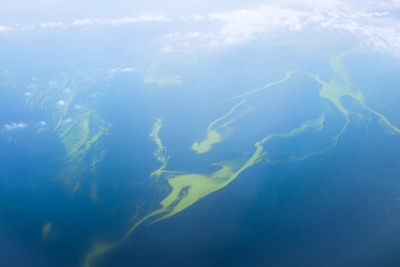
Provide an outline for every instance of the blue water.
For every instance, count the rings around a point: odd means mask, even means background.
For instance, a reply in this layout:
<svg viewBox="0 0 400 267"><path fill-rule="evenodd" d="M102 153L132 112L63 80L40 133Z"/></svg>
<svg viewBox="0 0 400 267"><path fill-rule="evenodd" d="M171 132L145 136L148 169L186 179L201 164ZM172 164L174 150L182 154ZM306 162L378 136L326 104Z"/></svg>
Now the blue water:
<svg viewBox="0 0 400 267"><path fill-rule="evenodd" d="M194 55L162 54L146 42L163 29L147 27L115 31L77 30L55 31L50 39L48 31L5 37L0 54L0 152L0 266L80 266L85 254L95 242L118 241L135 222L157 208L170 189L165 176L156 181L148 175L160 166L153 154L157 147L149 135L157 118L164 120L159 135L170 156L167 169L187 173L209 173L217 169L211 163L224 162L245 162L255 151L254 143L271 134L283 134L309 120L315 120L325 113L325 122L322 131L309 132L290 138L276 138L264 145L268 157L275 165L265 159L241 173L239 177L226 187L209 195L176 215L154 224L143 224L118 248L100 258L95 266L399 266L400 204L394 200L400 196L399 165L400 138L351 98L343 98L343 105L352 112L360 112L364 117L351 114L351 123L332 150L332 137L337 135L345 123L345 118L332 104L318 95L321 86L312 79L310 74L318 74L327 79L333 75L328 62L331 57L353 47L353 38L344 38L340 44L332 44L326 34L321 34L313 49L307 44L268 45L264 42L218 51L204 51ZM66 77L77 84L77 96L71 104L85 106L111 125L107 134L97 144L107 152L93 173L87 170L82 172L80 188L74 191L56 178L63 169L71 167L56 127L59 117L57 102L65 92L52 89L42 96L35 94L30 102L25 95L35 85L34 93L45 92L52 80L61 83ZM375 52L352 52L343 59L343 65L362 92L368 105L384 115L395 125L400 126L398 60ZM226 141L216 145L209 154L197 155L191 151L192 143L205 137L208 125L240 101L230 98L284 77L288 70L297 71L290 80L247 98L226 132ZM166 76L180 75L183 83L166 86L144 83L145 75ZM110 68L135 66L134 72L110 74ZM4 124L27 122L27 128L6 131ZM43 242L42 230L45 223L50 221L54 224ZM93 180L97 187L99 201L93 201L90 197ZM90 153L83 159L85 167L95 155ZM134 47L128 42L116 42L122 38L136 41ZM292 160L310 154L316 155L300 161ZM45 121L47 126L41 127L38 121Z"/></svg>

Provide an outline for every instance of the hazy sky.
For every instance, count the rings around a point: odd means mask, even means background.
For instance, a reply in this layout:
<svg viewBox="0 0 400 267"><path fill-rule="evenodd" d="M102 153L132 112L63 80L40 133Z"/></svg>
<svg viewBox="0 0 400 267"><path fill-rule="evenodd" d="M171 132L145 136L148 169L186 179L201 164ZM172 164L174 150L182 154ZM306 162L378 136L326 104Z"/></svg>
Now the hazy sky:
<svg viewBox="0 0 400 267"><path fill-rule="evenodd" d="M214 1L194 0L145 0L147 1L117 0L112 1L108 0L42 0L38 1L26 0L2 0L0 6L0 25L22 23L26 24L52 20L67 20L78 19L84 17L109 17L130 16L145 12L154 12L167 13L171 15L216 12L237 8L249 8L254 7L260 4L272 2L270 1L265 1L249 0L245 1L225 0Z"/></svg>
<svg viewBox="0 0 400 267"><path fill-rule="evenodd" d="M69 28L115 26L130 27L140 27L140 25L152 23L156 26L152 30L162 31L156 39L164 52L192 49L196 47L216 47L238 45L268 36L272 32L284 31L289 32L301 32L312 31L317 34L321 31L327 32L332 31L339 33L344 32L359 38L361 44L373 47L378 50L388 52L400 57L400 22L399 18L400 0L386 1L382 0L366 1L355 0L351 1L337 0L295 0L265 1L253 0L243 1L221 0L217 1L191 0L152 0L142 1L120 0L115 1L105 0L43 0L39 1L25 0L2 0L0 6L0 33L7 33L15 31L31 31L41 29L65 29Z"/></svg>
<svg viewBox="0 0 400 267"><path fill-rule="evenodd" d="M111 17L130 16L145 12L157 12L170 15L204 14L207 13L220 12L242 8L255 8L261 5L274 5L285 6L290 8L307 7L345 6L351 4L360 9L392 10L400 10L400 0L385 1L381 0L367 1L354 0L350 1L328 0L282 0L278 1L274 0L266 0L262 1L258 0L220 0L216 1L194 0L145 0L147 1L131 0L66 0L2 0L0 4L0 25L9 24L26 24L52 20L69 20L78 19L84 17Z"/></svg>

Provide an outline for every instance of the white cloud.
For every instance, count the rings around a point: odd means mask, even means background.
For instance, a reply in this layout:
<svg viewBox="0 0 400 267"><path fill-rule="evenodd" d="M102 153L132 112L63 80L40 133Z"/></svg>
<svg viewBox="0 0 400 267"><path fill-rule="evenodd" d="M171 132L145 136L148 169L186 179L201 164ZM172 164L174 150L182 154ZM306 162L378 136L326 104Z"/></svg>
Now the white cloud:
<svg viewBox="0 0 400 267"><path fill-rule="evenodd" d="M146 13L141 15L128 17L114 18L85 18L76 20L71 23L60 21L49 21L41 22L38 26L33 24L29 25L24 25L16 24L14 29L8 26L0 25L0 32L7 32L15 30L22 31L27 31L36 29L37 27L44 28L68 28L72 26L78 27L81 26L99 26L104 25L121 26L129 24L137 23L154 22L167 22L173 20L173 19L163 15L154 13ZM198 20L202 19L200 15L195 15L190 19Z"/></svg>
<svg viewBox="0 0 400 267"><path fill-rule="evenodd" d="M364 4L365 8L373 9L377 9L394 10L400 10L400 2L399 0L385 1L381 1L374 0L370 1L366 1Z"/></svg>
<svg viewBox="0 0 400 267"><path fill-rule="evenodd" d="M7 32L12 31L12 28L5 26L0 25L0 33L3 32Z"/></svg>
<svg viewBox="0 0 400 267"><path fill-rule="evenodd" d="M110 72L112 74L122 72L122 73L127 72L131 72L135 70L133 67L126 67L122 68L114 68L110 69L109 73Z"/></svg>
<svg viewBox="0 0 400 267"><path fill-rule="evenodd" d="M72 122L72 119L70 118L65 119L63 120L63 124L68 124Z"/></svg>
<svg viewBox="0 0 400 267"><path fill-rule="evenodd" d="M42 22L40 25L40 27L45 28L56 28L63 27L66 25L62 22Z"/></svg>
<svg viewBox="0 0 400 267"><path fill-rule="evenodd" d="M125 67L127 68L122 68L121 67L120 72L130 72L134 71L134 68L130 67Z"/></svg>
<svg viewBox="0 0 400 267"><path fill-rule="evenodd" d="M61 100L57 102L57 105L60 107L65 106L65 102L62 100Z"/></svg>
<svg viewBox="0 0 400 267"><path fill-rule="evenodd" d="M160 45L161 43L161 51L165 53L170 53L177 49L182 50L190 50L194 48L194 44L201 45L210 45L216 42L216 38L214 34L210 33L204 33L197 31L185 33L179 33L179 32L164 34L161 38Z"/></svg>
<svg viewBox="0 0 400 267"><path fill-rule="evenodd" d="M171 19L163 15L148 13L149 14L145 14L133 17L127 17L111 19L108 18L104 19L95 19L87 18L75 20L73 23L74 26L82 26L103 25L109 25L118 26L135 23L147 22L151 22L170 21Z"/></svg>
<svg viewBox="0 0 400 267"><path fill-rule="evenodd" d="M47 127L47 123L44 121L39 121L36 126L36 132L39 133L40 133L46 130L47 129L46 125Z"/></svg>
<svg viewBox="0 0 400 267"><path fill-rule="evenodd" d="M258 39L267 37L272 33L283 31L290 32L306 30L332 30L340 32L347 32L359 38L360 42L368 45L378 50L388 52L400 57L400 25L391 11L400 9L400 0L393 1L367 2L352 3L343 1L331 0L324 1L314 0L282 0L279 4L259 6L253 9L242 9L205 15L206 21L216 24L208 31L173 32L162 36L159 40L162 51L168 53L175 51L190 51L195 49L239 45ZM180 20L194 20L190 17L181 17Z"/></svg>
<svg viewBox="0 0 400 267"><path fill-rule="evenodd" d="M43 22L38 26L42 28L56 28L100 26L121 26L149 22L166 22L171 21L184 22L185 32L174 29L171 33L167 33L158 39L161 51L168 53L176 51L190 51L200 48L208 48L239 45L266 37L273 33L283 31L291 32L306 30L331 30L349 33L359 38L361 42L381 51L385 51L400 56L400 25L397 13L400 12L400 0L356 0L352 1L336 0L282 0L278 1L272 1L268 4L249 9L240 9L217 13L188 15L173 17L155 13L148 13L140 15L117 18L86 18L78 19L72 22ZM0 25L0 33L16 30L34 30L36 25L8 27ZM109 73L124 72L129 72L128 68L114 68Z"/></svg>
<svg viewBox="0 0 400 267"><path fill-rule="evenodd" d="M204 16L197 14L198 15L188 16L180 16L179 15L178 20L185 21L202 21L206 18Z"/></svg>
<svg viewBox="0 0 400 267"><path fill-rule="evenodd" d="M27 127L28 125L28 124L23 122L17 123L13 122L15 123L7 124L5 124L4 127L5 130L10 131L18 129L22 129Z"/></svg>
<svg viewBox="0 0 400 267"><path fill-rule="evenodd" d="M166 45L161 47L161 51L165 53L169 53L173 52L173 48L170 46Z"/></svg>
<svg viewBox="0 0 400 267"><path fill-rule="evenodd" d="M73 24L73 25L77 26L81 26L90 25L94 23L94 21L93 20L89 18L84 18L86 19L79 19L74 21Z"/></svg>
<svg viewBox="0 0 400 267"><path fill-rule="evenodd" d="M244 9L231 12L210 14L209 17L212 20L216 20L222 22L222 26L218 32L219 40L214 40L214 45L233 45L245 42L256 38L258 34L264 34L267 32L281 28L288 29L294 31L300 30L303 26L304 20L309 14L305 12L279 8L271 6L264 6L257 9Z"/></svg>
<svg viewBox="0 0 400 267"><path fill-rule="evenodd" d="M280 30L298 31L304 28L307 23L307 19L310 15L310 13L302 10L300 11L284 8L268 5L270 6L262 6L255 9L240 9L227 12L213 13L206 16L207 21L215 24L212 31L208 32L193 31L184 33L180 32L165 34L160 40L162 52L171 52L174 50L189 50L198 47L210 47L229 46L242 44L266 35L269 32Z"/></svg>
<svg viewBox="0 0 400 267"><path fill-rule="evenodd" d="M32 30L36 29L36 25L30 25L28 26L22 26L20 29L23 31Z"/></svg>

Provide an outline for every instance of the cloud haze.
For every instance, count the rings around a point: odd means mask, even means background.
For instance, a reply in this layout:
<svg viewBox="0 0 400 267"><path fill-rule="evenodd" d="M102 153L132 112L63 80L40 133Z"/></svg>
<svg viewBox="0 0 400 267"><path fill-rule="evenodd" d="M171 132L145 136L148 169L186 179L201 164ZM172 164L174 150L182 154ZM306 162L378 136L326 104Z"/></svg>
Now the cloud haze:
<svg viewBox="0 0 400 267"><path fill-rule="evenodd" d="M12 131L13 130L26 128L29 125L26 123L22 122L18 123L14 122L15 123L6 124L4 125L4 129L8 131Z"/></svg>

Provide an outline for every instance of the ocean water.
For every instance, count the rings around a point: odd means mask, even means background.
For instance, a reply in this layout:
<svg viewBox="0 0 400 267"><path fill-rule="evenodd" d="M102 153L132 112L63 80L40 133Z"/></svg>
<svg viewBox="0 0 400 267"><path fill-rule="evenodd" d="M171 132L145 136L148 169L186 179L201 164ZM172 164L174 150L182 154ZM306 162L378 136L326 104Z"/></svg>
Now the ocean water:
<svg viewBox="0 0 400 267"><path fill-rule="evenodd" d="M400 261L398 254L400 210L398 199L400 190L400 139L398 59L358 45L352 36L343 35L333 43L329 31L316 36L311 33L291 33L243 46L189 53L162 54L149 39L165 31L163 27L144 26L119 30L73 29L31 32L2 37L0 58L0 266L397 266Z"/></svg>

